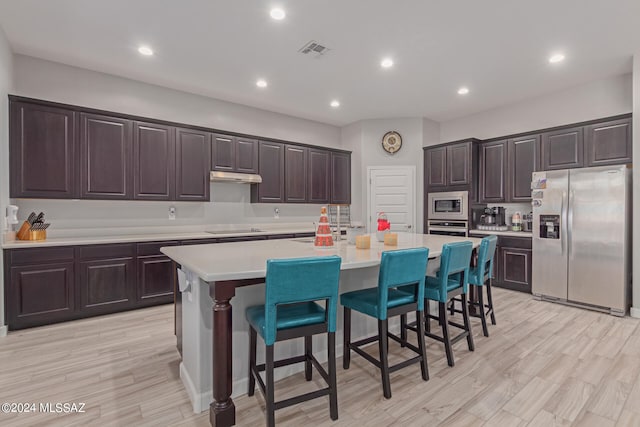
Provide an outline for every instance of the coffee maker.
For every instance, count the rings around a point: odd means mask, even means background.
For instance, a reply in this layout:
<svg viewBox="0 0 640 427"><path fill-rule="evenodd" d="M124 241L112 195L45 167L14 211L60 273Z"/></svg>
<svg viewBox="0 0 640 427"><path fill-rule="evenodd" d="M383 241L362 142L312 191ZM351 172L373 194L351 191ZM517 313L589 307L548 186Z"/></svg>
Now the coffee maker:
<svg viewBox="0 0 640 427"><path fill-rule="evenodd" d="M483 209L483 210L479 218L478 226L482 229L482 227L501 227L506 225L505 218L505 207L487 207Z"/></svg>
<svg viewBox="0 0 640 427"><path fill-rule="evenodd" d="M504 207L493 207L493 213L495 220L495 225L500 226L505 226L506 224L506 211Z"/></svg>

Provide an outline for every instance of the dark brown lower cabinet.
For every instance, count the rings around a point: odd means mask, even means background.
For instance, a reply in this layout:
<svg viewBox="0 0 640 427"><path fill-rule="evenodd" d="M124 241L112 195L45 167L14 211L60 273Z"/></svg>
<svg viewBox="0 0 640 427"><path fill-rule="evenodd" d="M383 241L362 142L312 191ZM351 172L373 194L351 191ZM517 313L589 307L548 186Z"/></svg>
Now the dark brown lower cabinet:
<svg viewBox="0 0 640 427"><path fill-rule="evenodd" d="M163 255L158 256L138 257L138 266L137 297L138 305L151 305L174 302L176 268L176 264L169 258Z"/></svg>
<svg viewBox="0 0 640 427"><path fill-rule="evenodd" d="M200 239L196 240L72 246L41 248L11 249L4 250L5 320L10 330L16 330L166 303L175 303L175 327L179 349L181 344L181 296L178 290L176 263L161 253L160 248L167 246L217 243L314 236L313 232L304 233Z"/></svg>
<svg viewBox="0 0 640 427"><path fill-rule="evenodd" d="M124 310L135 306L135 260L131 258L123 258L85 261L81 261L79 265L79 278L80 310L87 314L106 314Z"/></svg>
<svg viewBox="0 0 640 427"><path fill-rule="evenodd" d="M500 236L498 242L494 263L497 261L497 276L494 282L496 286L528 293L531 293L532 271L532 257L531 238L507 237Z"/></svg>
<svg viewBox="0 0 640 427"><path fill-rule="evenodd" d="M10 283L8 291L7 310L8 323L11 329L17 329L68 320L73 318L75 309L74 298L74 263L70 261L47 264L41 264L10 267Z"/></svg>
<svg viewBox="0 0 640 427"><path fill-rule="evenodd" d="M523 292L527 293L531 293L532 279L532 242L531 238L525 237L515 237L499 236L494 259L494 268L492 285L504 288ZM471 237L483 238L485 235L473 235L472 233Z"/></svg>

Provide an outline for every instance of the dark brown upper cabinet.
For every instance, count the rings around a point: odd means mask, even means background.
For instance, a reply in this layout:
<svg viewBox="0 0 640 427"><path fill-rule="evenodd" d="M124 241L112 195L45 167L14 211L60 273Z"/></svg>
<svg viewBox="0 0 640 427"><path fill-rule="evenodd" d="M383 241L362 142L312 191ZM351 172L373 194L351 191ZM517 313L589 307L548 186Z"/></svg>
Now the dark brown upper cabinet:
<svg viewBox="0 0 640 427"><path fill-rule="evenodd" d="M67 109L44 105L11 101L10 109L11 119L10 132L10 198L77 198L79 194L77 171L77 160L76 113Z"/></svg>
<svg viewBox="0 0 640 427"><path fill-rule="evenodd" d="M258 142L257 140L238 137L236 140L236 167L235 171L239 173L245 173L258 174Z"/></svg>
<svg viewBox="0 0 640 427"><path fill-rule="evenodd" d="M305 203L308 201L307 194L307 176L308 148L296 145L285 145L285 202L290 203Z"/></svg>
<svg viewBox="0 0 640 427"><path fill-rule="evenodd" d="M251 190L251 201L261 203L282 203L285 199L285 151L284 144L273 142L259 141L259 172L262 178L262 183L258 184L253 184Z"/></svg>
<svg viewBox="0 0 640 427"><path fill-rule="evenodd" d="M446 159L446 155L447 147L445 146L426 149L424 154L425 168L425 175L427 187L434 188L447 186Z"/></svg>
<svg viewBox="0 0 640 427"><path fill-rule="evenodd" d="M455 191L462 191L467 190L471 192L470 197L477 198L477 178L472 178L477 174L478 156L477 139L470 139L468 140L450 143L433 147L424 147L424 177L425 191L430 192Z"/></svg>
<svg viewBox="0 0 640 427"><path fill-rule="evenodd" d="M465 142L461 143L453 144L447 146L447 151L446 155L447 163L447 183L449 186L470 185L471 183L472 144L469 142Z"/></svg>
<svg viewBox="0 0 640 427"><path fill-rule="evenodd" d="M540 135L529 135L508 140L508 159L507 174L508 178L507 183L508 196L506 201L513 202L524 202L531 201L531 183L532 173L539 169L539 161L538 157L540 141Z"/></svg>
<svg viewBox="0 0 640 427"><path fill-rule="evenodd" d="M211 154L212 162L212 170L233 172L246 173L258 173L258 140L219 134L213 136L212 150Z"/></svg>
<svg viewBox="0 0 640 427"><path fill-rule="evenodd" d="M330 202L334 204L351 204L351 158L349 153L335 152L331 152L331 187Z"/></svg>
<svg viewBox="0 0 640 427"><path fill-rule="evenodd" d="M507 141L498 141L494 142L486 143L480 145L480 152L479 156L480 162L480 202L485 203L504 202L506 193L506 179L505 179L507 167Z"/></svg>
<svg viewBox="0 0 640 427"><path fill-rule="evenodd" d="M175 199L185 201L209 201L210 197L210 185L209 174L211 167L210 163L211 155L211 133L188 129L178 128L176 131L176 180Z"/></svg>
<svg viewBox="0 0 640 427"><path fill-rule="evenodd" d="M262 174L265 183L252 186L252 202L275 203L348 203L350 199L350 153L293 143L262 141L242 136L215 134L210 130L80 107L18 97L10 95L10 198L72 198L93 199L210 201L210 170ZM285 145L290 149L285 166Z"/></svg>
<svg viewBox="0 0 640 427"><path fill-rule="evenodd" d="M173 200L175 191L175 127L141 122L134 122L134 198L141 200Z"/></svg>
<svg viewBox="0 0 640 427"><path fill-rule="evenodd" d="M235 172L235 150L236 146L234 137L225 135L214 135L213 137L211 154L212 156L212 170Z"/></svg>
<svg viewBox="0 0 640 427"><path fill-rule="evenodd" d="M587 159L587 166L597 166L628 163L632 163L632 126L630 117L623 119L585 126L585 147Z"/></svg>
<svg viewBox="0 0 640 427"><path fill-rule="evenodd" d="M325 150L309 149L308 159L307 184L308 203L330 203L331 164L331 152Z"/></svg>
<svg viewBox="0 0 640 427"><path fill-rule="evenodd" d="M80 176L81 198L94 199L131 199L133 191L132 160L133 156L132 147L132 124L130 120L100 115L80 113Z"/></svg>
<svg viewBox="0 0 640 427"><path fill-rule="evenodd" d="M574 127L542 133L542 144L541 148L542 170L551 170L575 168L580 168L584 166L583 143L583 127Z"/></svg>

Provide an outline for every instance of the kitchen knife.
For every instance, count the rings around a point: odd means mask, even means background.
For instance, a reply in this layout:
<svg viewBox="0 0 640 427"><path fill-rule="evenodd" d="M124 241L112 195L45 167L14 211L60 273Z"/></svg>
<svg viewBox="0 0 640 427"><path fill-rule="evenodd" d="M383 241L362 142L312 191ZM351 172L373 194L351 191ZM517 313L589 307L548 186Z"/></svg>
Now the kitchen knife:
<svg viewBox="0 0 640 427"><path fill-rule="evenodd" d="M31 226L36 218L36 216L35 212L31 212L31 213L27 219L28 224Z"/></svg>
<svg viewBox="0 0 640 427"><path fill-rule="evenodd" d="M40 212L34 222L35 223L43 223L44 213L42 212Z"/></svg>

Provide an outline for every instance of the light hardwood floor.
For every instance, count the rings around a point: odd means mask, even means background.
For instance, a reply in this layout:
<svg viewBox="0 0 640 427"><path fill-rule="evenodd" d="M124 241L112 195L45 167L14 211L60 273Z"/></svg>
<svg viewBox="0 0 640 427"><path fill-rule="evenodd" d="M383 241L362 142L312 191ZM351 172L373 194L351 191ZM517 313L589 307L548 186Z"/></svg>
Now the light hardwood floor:
<svg viewBox="0 0 640 427"><path fill-rule="evenodd" d="M476 352L466 351L466 341L455 345L456 367L448 368L441 345L427 340L431 380L422 382L418 364L397 372L391 376L392 399L384 400L377 370L357 355L353 355L350 370L344 371L338 361L339 421L333 422L329 419L328 400L322 398L276 412L277 425L302 426L542 426L640 426L640 320L617 317L533 300L529 295L495 289L498 326L490 326L491 337L483 338L478 320L474 321ZM52 425L91 425L208 426L208 413L194 415L178 374L179 357L174 344L172 306L158 307L11 333L0 341L0 402L86 402L86 413L67 415L45 414L0 414L0 426ZM264 401L258 391L255 396L236 399L238 426L264 426ZM323 385L315 374L313 382L306 383L301 373L276 383L276 399ZM392 341L392 363L406 354ZM354 322L367 320L354 316ZM376 345L369 350L376 355Z"/></svg>

